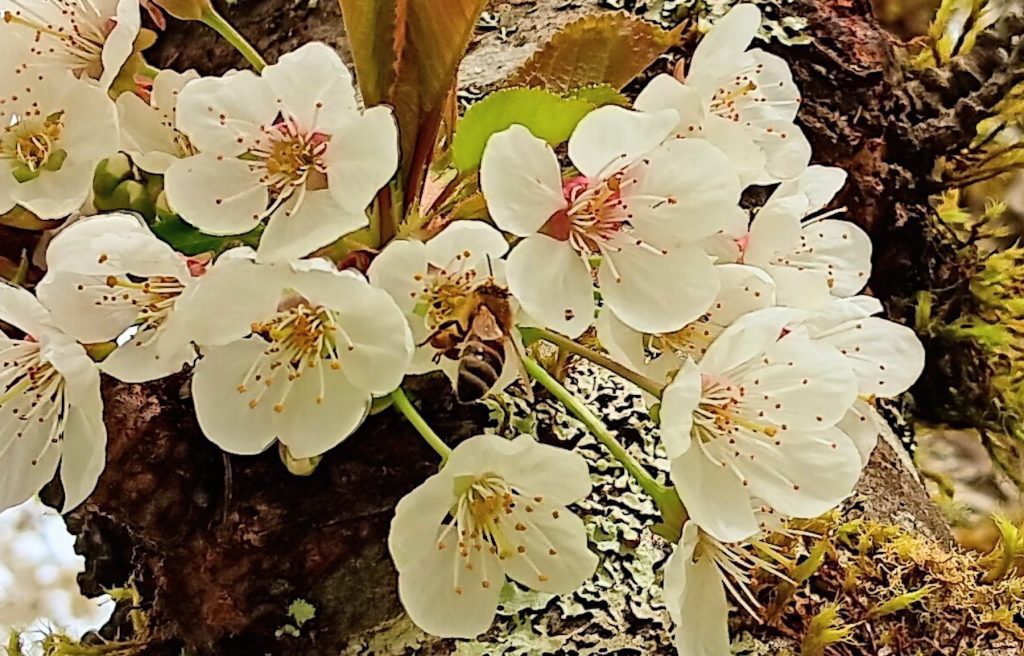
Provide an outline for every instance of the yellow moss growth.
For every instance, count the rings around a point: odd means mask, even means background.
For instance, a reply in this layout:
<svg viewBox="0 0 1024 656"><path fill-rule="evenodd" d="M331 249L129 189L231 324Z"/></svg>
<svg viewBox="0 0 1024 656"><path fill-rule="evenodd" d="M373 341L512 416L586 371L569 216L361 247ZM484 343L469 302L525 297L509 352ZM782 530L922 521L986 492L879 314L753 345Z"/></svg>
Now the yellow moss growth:
<svg viewBox="0 0 1024 656"><path fill-rule="evenodd" d="M858 656L883 653L898 655L963 656L970 654L1018 654L1024 639L1024 578L1015 562L1017 542L1010 548L1001 544L991 555L980 558L896 527L859 519L837 524L832 519L810 522L801 528L809 533L780 540L776 548L793 563L789 570L792 579L806 579L806 584L795 587L765 573L755 578L755 592L766 608L762 618L770 632L800 644L800 656ZM741 631L751 618L736 617ZM806 571L813 567L813 577Z"/></svg>

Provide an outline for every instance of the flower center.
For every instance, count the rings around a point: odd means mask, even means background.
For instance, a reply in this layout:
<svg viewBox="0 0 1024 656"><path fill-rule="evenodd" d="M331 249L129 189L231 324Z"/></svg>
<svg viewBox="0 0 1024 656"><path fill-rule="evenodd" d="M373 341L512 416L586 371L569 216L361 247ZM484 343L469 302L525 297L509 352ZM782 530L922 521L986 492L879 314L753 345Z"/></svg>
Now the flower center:
<svg viewBox="0 0 1024 656"><path fill-rule="evenodd" d="M116 19L104 16L91 0L51 0L41 3L25 2L21 0L14 0L15 11L4 11L3 18L6 23L23 26L36 32L29 52L39 59L71 70L77 77L100 78L103 72L102 51L107 38L116 25ZM58 17L59 23L54 22L54 17Z"/></svg>
<svg viewBox="0 0 1024 656"><path fill-rule="evenodd" d="M0 349L0 411L6 415L13 415L21 424L14 436L15 440L22 438L27 431L45 427L47 434L41 451L30 462L35 466L50 447L61 440L67 415L67 404L64 392L64 378L50 363L42 361L40 344L29 338L24 340L13 340ZM5 448L0 448L1 456Z"/></svg>
<svg viewBox="0 0 1024 656"><path fill-rule="evenodd" d="M319 392L316 398L317 405L323 403L325 396L324 362L333 371L342 369L339 344L350 351L356 347L338 323L333 313L323 307L310 305L303 299L282 304L281 310L267 321L254 323L251 331L268 341L267 347L237 387L238 394L248 394L254 389L259 391L248 401L251 409L259 407L266 395L276 389L280 390L273 405L274 412L283 412L292 389L303 376L311 372L319 377Z"/></svg>
<svg viewBox="0 0 1024 656"><path fill-rule="evenodd" d="M264 130L264 136L250 154L262 163L264 172L260 182L268 187L275 197L287 196L296 188L306 186L308 182L326 187L326 166L323 161L329 138L320 132L303 133L293 121L284 120Z"/></svg>
<svg viewBox="0 0 1024 656"><path fill-rule="evenodd" d="M783 562L782 556L773 545L761 539L755 538L748 542L736 543L723 543L708 534L702 532L694 554L694 559L707 558L713 562L725 587L740 606L756 620L759 618L757 610L761 605L752 592L752 575L755 570L762 569L787 582L792 583L791 579L772 562L759 554L780 558L778 562ZM788 530L783 529L782 534L789 534Z"/></svg>
<svg viewBox="0 0 1024 656"><path fill-rule="evenodd" d="M471 571L477 566L486 567L486 561L477 557L485 550L499 559L520 558L535 572L540 582L547 582L550 576L537 565L530 553L541 544L551 558L559 554L551 541L531 518L536 513L549 512L555 520L559 518L559 511L546 506L542 496L529 496L497 474L491 472L478 476L464 476L454 479L454 490L457 500L450 511L451 520L443 529L437 541L438 550L449 548L451 533L456 532L458 554L454 583L456 593L462 594L459 569ZM482 587L489 588L492 583L488 572L480 572Z"/></svg>
<svg viewBox="0 0 1024 656"><path fill-rule="evenodd" d="M477 276L477 271L473 268L464 268L460 265L454 265L459 268L436 268L432 266L427 275L417 274L416 280L424 285L419 292L412 292L418 300L415 312L427 319L429 326L433 329L459 315L466 303L470 300ZM460 256L459 261L465 262Z"/></svg>
<svg viewBox="0 0 1024 656"><path fill-rule="evenodd" d="M777 435L779 428L763 421L744 402L747 395L745 387L715 381L705 377L703 384L703 393L698 407L694 413L694 427L702 445L714 441L718 438L727 436L731 443L741 434L763 436L773 438Z"/></svg>
<svg viewBox="0 0 1024 656"><path fill-rule="evenodd" d="M763 72L763 64L757 64L752 73L741 73L717 89L710 102L710 110L715 114L723 118L736 122L741 120L742 112L737 103L745 97L756 93L759 88L753 77ZM758 97L758 102L762 102L763 98Z"/></svg>
<svg viewBox="0 0 1024 656"><path fill-rule="evenodd" d="M13 173L15 178L22 182L35 178L41 169L56 171L62 166L66 153L56 147L63 131L62 112L58 112L43 118L36 116L14 116L11 124L6 127L0 139L0 159L10 160L14 164Z"/></svg>

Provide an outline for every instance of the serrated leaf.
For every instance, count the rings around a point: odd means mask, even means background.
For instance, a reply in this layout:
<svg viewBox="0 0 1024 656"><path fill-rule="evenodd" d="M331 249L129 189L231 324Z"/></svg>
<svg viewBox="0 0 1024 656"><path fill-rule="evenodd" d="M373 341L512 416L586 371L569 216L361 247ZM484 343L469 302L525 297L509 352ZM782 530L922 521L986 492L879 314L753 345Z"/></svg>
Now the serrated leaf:
<svg viewBox="0 0 1024 656"><path fill-rule="evenodd" d="M472 171L479 167L486 142L494 134L516 124L524 125L536 136L555 146L567 140L575 127L582 118L596 107L592 102L577 98L566 98L542 89L516 88L495 92L470 107L458 125L452 146L453 164L462 172Z"/></svg>
<svg viewBox="0 0 1024 656"><path fill-rule="evenodd" d="M203 234L196 228L177 217L161 218L150 224L151 231L179 252L190 256L208 252L219 253L236 246L246 246L257 247L263 229L262 225L247 234L228 236L214 236Z"/></svg>
<svg viewBox="0 0 1024 656"><path fill-rule="evenodd" d="M583 87L573 92L572 97L588 101L597 106L615 105L628 108L631 104L628 98L613 87L607 84L600 84Z"/></svg>
<svg viewBox="0 0 1024 656"><path fill-rule="evenodd" d="M558 32L528 60L508 81L510 85L540 87L560 93L568 93L584 86L605 84L619 90L644 71L663 53L678 42L683 25L669 31L624 12L589 15L567 25Z"/></svg>
<svg viewBox="0 0 1024 656"><path fill-rule="evenodd" d="M385 103L394 107L400 131L402 180L408 179L415 160L425 159L423 151L432 149L444 105L454 84L457 68L470 42L475 25L487 0L340 0L346 31L351 47L360 89L367 105Z"/></svg>

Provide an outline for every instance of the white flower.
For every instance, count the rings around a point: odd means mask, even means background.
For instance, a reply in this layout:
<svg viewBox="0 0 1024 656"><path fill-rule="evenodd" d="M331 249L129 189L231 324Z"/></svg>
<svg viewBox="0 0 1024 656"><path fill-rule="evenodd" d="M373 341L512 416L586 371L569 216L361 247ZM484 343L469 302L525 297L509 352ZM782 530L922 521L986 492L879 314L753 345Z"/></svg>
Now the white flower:
<svg viewBox="0 0 1024 656"><path fill-rule="evenodd" d="M755 216L747 233L738 240L740 261L763 268L776 281L778 304L811 309L827 303L831 297L847 297L858 293L866 284L870 275L872 246L869 236L856 225L847 221L827 218L831 213L818 213L842 187L847 174L840 169L812 165L795 180L781 184Z"/></svg>
<svg viewBox="0 0 1024 656"><path fill-rule="evenodd" d="M133 51L141 26L141 16L138 0L9 0L10 9L3 12L4 25L0 25L0 52L16 65L14 73L35 79L37 74L70 71L77 77L96 80L104 91L108 89Z"/></svg>
<svg viewBox="0 0 1024 656"><path fill-rule="evenodd" d="M65 73L38 80L33 78L24 86L0 89L0 214L20 205L44 219L61 218L79 209L89 197L95 166L105 157L116 152L118 136L117 118L114 105L105 92L94 85Z"/></svg>
<svg viewBox="0 0 1024 656"><path fill-rule="evenodd" d="M758 528L748 499L760 497L772 508L792 517L814 517L835 506L853 490L861 472L861 460L851 439L836 426L857 398L857 379L845 358L832 347L811 340L796 330L782 335L786 319L770 308L747 315L724 331L713 343L699 363L687 362L664 392L660 412L662 439L671 460L672 480L693 521L719 540L737 540Z"/></svg>
<svg viewBox="0 0 1024 656"><path fill-rule="evenodd" d="M371 283L389 292L408 319L417 348L409 373L418 374L440 369L456 384L458 377L459 361L464 343L458 338L468 335L491 342L501 342L505 366L491 391L502 389L512 382L517 371L516 343L519 339L517 330L508 335L499 315L504 308L492 307L488 303L506 301L509 312L515 312L515 302L505 287L504 257L509 248L504 236L488 224L478 221L456 221L426 243L407 240L393 241L375 258L367 273Z"/></svg>
<svg viewBox="0 0 1024 656"><path fill-rule="evenodd" d="M399 594L409 616L422 630L437 636L473 638L486 630L493 620L506 576L531 589L557 594L569 594L593 574L599 559L588 549L586 530L582 521L565 507L588 496L592 485L584 458L567 450L539 444L526 434L511 441L491 434L468 438L455 449L444 468L399 502L389 536L389 547L399 574Z"/></svg>
<svg viewBox="0 0 1024 656"><path fill-rule="evenodd" d="M157 74L147 100L134 93L121 93L116 101L121 123L121 146L139 168L150 173L163 174L175 160L193 155L195 151L187 137L177 129L176 110L178 95L187 83L200 77L194 70L181 73L166 69Z"/></svg>
<svg viewBox="0 0 1024 656"><path fill-rule="evenodd" d="M893 398L908 390L921 374L925 364L925 350L919 338L912 329L874 315L882 312L881 302L865 295L842 299L835 299L813 312L793 312L788 329L802 330L810 339L833 347L846 358L858 379L860 397L848 411L838 426L855 442L865 465L876 444L880 431L872 404L874 398Z"/></svg>
<svg viewBox="0 0 1024 656"><path fill-rule="evenodd" d="M793 123L800 105L800 95L785 60L759 49L747 50L761 24L761 12L753 5L743 4L735 7L702 39L693 56L684 83L664 74L654 78L638 96L635 107L641 111L676 110L681 118L673 130L679 136L703 137L728 154L736 166L744 184L764 184L797 177L806 167L812 154L810 146L802 131Z"/></svg>
<svg viewBox="0 0 1024 656"><path fill-rule="evenodd" d="M59 464L65 495L64 512L78 506L93 490L105 463L106 430L104 425L99 372L83 348L57 328L45 308L27 291L0 282L0 319L25 333L25 338L11 338L0 331L0 511L16 506L33 496L52 479Z"/></svg>
<svg viewBox="0 0 1024 656"><path fill-rule="evenodd" d="M682 537L664 567L664 598L667 609L675 627L674 640L679 656L729 656L731 652L728 625L729 605L726 592L745 610L756 618L759 604L750 591L750 572L759 567L789 582L787 577L771 562L758 554L775 550L764 538L770 532L790 534L781 519L755 501L752 506L760 521L760 528L748 535L731 542L722 542L701 530L695 522L689 521L683 526Z"/></svg>
<svg viewBox="0 0 1024 656"><path fill-rule="evenodd" d="M78 221L54 238L47 251L47 273L37 288L37 295L53 314L54 322L82 343L94 343L118 340L124 342L100 365L102 370L125 382L144 382L176 373L195 356L179 314L175 312L175 305L193 279L185 259L156 237L135 217L123 214L108 214ZM130 330L130 339L117 340Z"/></svg>
<svg viewBox="0 0 1024 656"><path fill-rule="evenodd" d="M264 69L260 77L248 71L234 72L218 78L204 78L188 83L178 96L177 125L199 154L175 162L168 168L165 181L168 203L182 218L208 234L228 235L248 232L265 219L270 220L257 251L261 262L300 257L368 224L366 207L396 170L398 158L397 128L390 109L382 106L359 112L351 75L335 51L322 43L311 43L281 57L277 63Z"/></svg>
<svg viewBox="0 0 1024 656"><path fill-rule="evenodd" d="M592 269L598 266L597 279L604 302L625 324L648 333L675 331L704 313L719 291L711 260L696 243L729 223L738 214L739 180L727 157L705 141L689 139L663 141L678 119L674 110L645 114L614 107L602 107L582 119L569 141L567 153L581 176L563 183L556 154L542 141L518 124L490 138L484 153L481 169L481 185L491 217L499 228L524 238L508 256L507 274L510 288L528 314L546 326L575 338L594 322Z"/></svg>
<svg viewBox="0 0 1024 656"><path fill-rule="evenodd" d="M326 452L354 432L367 416L373 396L385 395L399 387L413 353L412 339L404 315L385 291L370 286L358 273L336 271L326 260L301 261L294 264L261 265L253 262L248 248L224 254L179 300L178 307L203 355L195 367L192 386L198 420L205 435L228 453L258 454L278 438L296 458L309 458Z"/></svg>
<svg viewBox="0 0 1024 656"><path fill-rule="evenodd" d="M775 300L774 283L768 275L756 267L734 264L724 264L713 267L720 280L720 293L706 313L680 330L669 333L646 335L632 329L619 320L611 310L602 309L596 324L598 340L615 360L659 383L666 381L680 368L687 357L699 360L713 341L730 325L740 317L754 311L772 306ZM648 357L648 351L654 351L654 357Z"/></svg>

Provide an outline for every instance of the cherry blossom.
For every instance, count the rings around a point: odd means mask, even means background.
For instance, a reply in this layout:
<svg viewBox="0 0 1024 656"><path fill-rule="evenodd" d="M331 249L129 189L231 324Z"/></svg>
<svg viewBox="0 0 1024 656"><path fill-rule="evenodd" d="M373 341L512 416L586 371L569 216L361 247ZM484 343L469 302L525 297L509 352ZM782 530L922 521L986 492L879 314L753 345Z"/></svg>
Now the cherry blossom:
<svg viewBox="0 0 1024 656"><path fill-rule="evenodd" d="M648 333L676 331L705 312L719 291L711 260L697 243L732 221L738 212L740 182L727 157L702 139L665 140L679 117L673 110L644 114L617 107L603 107L585 116L569 139L568 154L580 176L563 182L557 158L551 147L518 124L490 138L481 165L481 185L491 217L498 227L522 238L508 257L507 274L510 288L527 313L548 327L574 338L594 322L593 269L605 304L627 325ZM679 166L680 161L696 163L691 166Z"/></svg>
<svg viewBox="0 0 1024 656"><path fill-rule="evenodd" d="M114 105L105 92L89 82L76 79L66 73L26 81L25 85L3 87L0 82L0 161L0 214L20 205L43 219L61 218L81 208L89 197L94 170L99 161L117 151L118 123Z"/></svg>
<svg viewBox="0 0 1024 656"><path fill-rule="evenodd" d="M836 426L857 398L858 380L847 360L833 347L813 341L799 331L784 333L785 319L771 308L747 315L728 328L715 340L699 363L688 361L664 391L660 413L661 433L671 464L673 482L693 521L719 540L738 540L758 528L748 499L760 497L772 508L792 517L814 517L835 506L851 492L860 475L861 459L851 439Z"/></svg>
<svg viewBox="0 0 1024 656"><path fill-rule="evenodd" d="M109 88L134 50L141 26L141 14L138 0L9 0L0 27L0 55L15 65L14 74L33 79L38 75L73 73L77 77L97 81L104 91Z"/></svg>
<svg viewBox="0 0 1024 656"><path fill-rule="evenodd" d="M506 335L500 314L505 309L514 314L516 302L508 292L505 282L503 257L510 248L500 232L489 225L479 221L457 221L427 242L401 240L392 242L375 258L367 273L371 283L389 292L408 319L417 348L409 373L418 374L441 369L456 383L464 343L458 338L467 335L490 342L502 342L505 367L491 391L500 390L512 382L518 370L516 345L521 340L514 328ZM508 316L513 326L517 317ZM507 307L490 307L496 303Z"/></svg>
<svg viewBox="0 0 1024 656"><path fill-rule="evenodd" d="M194 280L186 260L157 238L134 216L114 213L78 221L55 237L47 251L47 274L37 287L38 296L51 312L56 323L82 343L113 341L124 336L123 343L100 365L104 371L126 382L145 382L178 372L195 357L186 329L175 309L178 300Z"/></svg>
<svg viewBox="0 0 1024 656"><path fill-rule="evenodd" d="M405 317L386 291L370 286L359 273L335 270L326 259L264 265L255 263L249 248L224 254L177 303L193 339L201 348L202 357L194 369L192 388L200 426L208 438L229 453L257 454L279 439L296 458L309 458L326 452L354 432L367 416L373 396L387 395L401 384L413 352L413 343Z"/></svg>
<svg viewBox="0 0 1024 656"><path fill-rule="evenodd" d="M359 111L350 73L334 50L322 43L311 43L285 55L258 76L248 71L232 72L218 78L202 78L188 83L178 96L177 127L198 153L170 164L165 176L167 199L172 209L205 233L216 235L242 234L253 229L265 219L269 220L257 253L261 262L301 257L369 224L365 207L396 170L398 158L397 128L390 108L381 106Z"/></svg>
<svg viewBox="0 0 1024 656"><path fill-rule="evenodd" d="M53 478L59 466L65 497L64 512L79 506L93 490L105 463L106 430L104 425L99 372L83 347L55 326L49 313L30 292L0 282L0 319L25 334L21 338L0 333L0 472L0 511L19 505L34 495Z"/></svg>
<svg viewBox="0 0 1024 656"><path fill-rule="evenodd" d="M116 102L120 117L122 148L139 168L150 173L163 174L175 160L196 154L188 138L177 129L176 110L178 95L187 83L200 77L194 70L181 73L171 70L162 70L156 76L146 98L134 93L123 93L118 96Z"/></svg>
<svg viewBox="0 0 1024 656"><path fill-rule="evenodd" d="M745 184L764 184L794 178L806 168L812 153L807 139L794 123L801 99L788 65L783 59L759 49L747 50L761 24L761 12L752 4L742 4L735 7L713 27L697 47L683 83L667 74L656 76L638 96L634 107L643 111L676 110L680 118L673 131L677 136L705 138L730 156Z"/></svg>
<svg viewBox="0 0 1024 656"><path fill-rule="evenodd" d="M612 311L605 309L599 314L596 327L599 341L615 360L659 383L669 380L681 367L687 357L698 360L702 357L712 342L732 323L745 314L772 306L775 300L774 283L768 275L756 267L734 264L715 265L715 271L720 281L720 293L706 313L676 332L648 335L634 330L618 319Z"/></svg>
<svg viewBox="0 0 1024 656"><path fill-rule="evenodd" d="M389 536L389 547L399 574L399 595L410 617L421 629L436 636L472 638L484 632L492 623L506 577L530 589L557 594L571 593L594 573L599 559L587 547L587 534L583 521L565 507L588 496L592 486L585 459L570 451L537 443L532 437L523 434L512 441L495 435L480 435L462 442L453 452L442 470L399 501Z"/></svg>
<svg viewBox="0 0 1024 656"><path fill-rule="evenodd" d="M758 518L758 529L743 537L732 541L721 541L704 531L693 521L684 523L681 540L664 566L663 592L666 606L675 628L674 640L679 656L726 656L731 653L728 624L729 596L746 611L756 618L759 603L750 590L751 572L759 568L787 581L786 575L761 554L774 552L774 547L765 539L772 533L792 535L783 518L755 499L750 506Z"/></svg>
<svg viewBox="0 0 1024 656"><path fill-rule="evenodd" d="M871 269L871 241L865 232L851 222L828 218L832 214L819 212L845 184L846 173L840 169L812 165L797 179L781 184L755 216L747 233L736 239L737 255L742 262L762 268L776 281L778 304L811 309L827 303L830 298L851 296L861 291L868 281Z"/></svg>

